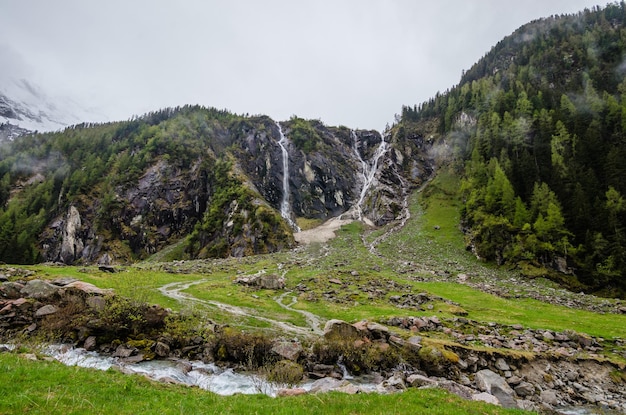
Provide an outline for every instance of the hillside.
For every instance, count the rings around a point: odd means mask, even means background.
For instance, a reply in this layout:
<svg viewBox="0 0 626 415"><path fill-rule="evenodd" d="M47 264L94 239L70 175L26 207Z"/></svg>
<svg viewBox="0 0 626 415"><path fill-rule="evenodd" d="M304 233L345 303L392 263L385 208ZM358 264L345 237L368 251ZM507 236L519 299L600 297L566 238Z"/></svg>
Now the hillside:
<svg viewBox="0 0 626 415"><path fill-rule="evenodd" d="M308 121L295 117L280 124L264 116L246 117L219 110L192 106L158 111L130 121L97 125L78 125L59 132L26 136L0 148L0 260L9 263L30 263L42 261L57 261L65 263L124 263L144 258L176 243L179 249L172 250L171 259L239 256L271 252L294 246L292 231L297 228L296 220L320 221L351 211L350 216L364 218L376 226L390 222L400 213L403 197L431 173L432 165L420 140L407 141L369 131L352 131L345 127L329 127L316 120ZM413 151L414 158L405 157L408 151Z"/></svg>
<svg viewBox="0 0 626 415"><path fill-rule="evenodd" d="M459 172L464 178L462 188L465 200L462 221L470 248L482 259L518 267L528 276L548 275L575 290L590 289L611 296L624 296L626 268L626 208L624 202L626 175L623 164L626 154L624 145L626 90L624 67L626 4L619 3L569 16L556 16L529 23L504 39L463 75L457 86L418 106L404 106L399 130L436 135L441 146L448 146Z"/></svg>

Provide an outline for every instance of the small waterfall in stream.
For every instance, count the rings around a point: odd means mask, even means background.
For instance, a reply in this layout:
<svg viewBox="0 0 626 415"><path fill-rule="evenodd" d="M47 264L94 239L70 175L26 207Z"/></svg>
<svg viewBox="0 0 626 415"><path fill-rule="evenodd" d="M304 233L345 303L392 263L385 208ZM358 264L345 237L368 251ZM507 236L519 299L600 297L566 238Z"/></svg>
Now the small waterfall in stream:
<svg viewBox="0 0 626 415"><path fill-rule="evenodd" d="M292 218L292 214L290 202L289 177L289 167L288 152L286 147L287 143L287 139L284 134L281 126L279 122L275 122L279 130L280 138L277 144L281 147L282 153L283 175L283 195L280 208L281 216L286 219L292 228L296 230L296 232L300 232L300 229Z"/></svg>
<svg viewBox="0 0 626 415"><path fill-rule="evenodd" d="M363 204L367 193L373 184L378 167L379 161L386 152L388 143L384 139L384 135L381 133L381 141L372 159L369 163L363 159L359 150L359 141L356 133L353 129L351 132L353 139L353 147L356 155L361 164L363 180L363 186L361 190L359 199L355 206L357 216L358 220L363 221Z"/></svg>

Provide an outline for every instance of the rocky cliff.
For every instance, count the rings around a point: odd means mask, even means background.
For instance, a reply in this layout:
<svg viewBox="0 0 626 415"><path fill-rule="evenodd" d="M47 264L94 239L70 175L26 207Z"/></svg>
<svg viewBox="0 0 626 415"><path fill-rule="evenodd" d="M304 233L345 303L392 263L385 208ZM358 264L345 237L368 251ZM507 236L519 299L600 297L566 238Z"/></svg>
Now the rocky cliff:
<svg viewBox="0 0 626 415"><path fill-rule="evenodd" d="M60 133L27 136L2 148L4 159L0 164L0 196L5 220L12 209L22 209L25 214L38 217L40 221L23 240L31 243L19 248L28 254L14 260L0 245L0 258L8 262L30 262L24 258L67 263L122 262L144 258L176 244L170 258L238 256L276 251L294 245L292 233L299 218L324 220L344 213L377 226L400 218L405 196L431 174L434 162L428 156L428 145L419 136L409 139L393 130L387 131L384 137L378 132L326 126L321 121L295 118L279 123L265 116L245 117L202 107L185 107L160 111L128 122L75 127ZM8 231L3 240L19 239ZM31 167L21 166L26 158Z"/></svg>

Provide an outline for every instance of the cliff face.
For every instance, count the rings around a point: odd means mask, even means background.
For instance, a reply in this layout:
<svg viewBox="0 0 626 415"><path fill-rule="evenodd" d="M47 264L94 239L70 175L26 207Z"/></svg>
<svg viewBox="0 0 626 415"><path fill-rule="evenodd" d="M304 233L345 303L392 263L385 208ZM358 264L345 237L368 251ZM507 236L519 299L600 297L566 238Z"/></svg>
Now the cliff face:
<svg viewBox="0 0 626 415"><path fill-rule="evenodd" d="M276 251L294 245L293 232L298 218L324 219L347 213L371 224L380 225L400 218L405 195L431 173L433 164L425 150L391 132L384 138L376 131L353 131L345 127L329 127L318 121L309 121L296 118L278 123L267 117L242 117L193 107L185 110L170 110L118 125L86 127L79 131L21 138L9 151L17 160L37 145L64 148L55 153L55 163L50 158L37 160L37 181L29 180L32 171L10 177L6 209L13 205L27 205L38 192L38 187L50 183L47 197L49 213L43 227L36 232L36 250L42 260L67 263L124 262L147 257L177 243L171 258L186 258L249 255ZM82 160L74 153L82 146L86 147ZM0 164L0 173L9 163ZM29 188L23 183L36 182ZM285 164L288 174L285 181Z"/></svg>

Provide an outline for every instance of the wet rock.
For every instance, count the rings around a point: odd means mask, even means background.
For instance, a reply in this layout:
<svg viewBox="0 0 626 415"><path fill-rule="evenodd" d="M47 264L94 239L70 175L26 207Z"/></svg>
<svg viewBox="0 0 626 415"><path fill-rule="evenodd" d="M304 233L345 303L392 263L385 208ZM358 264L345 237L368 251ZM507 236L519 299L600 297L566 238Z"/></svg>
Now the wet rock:
<svg viewBox="0 0 626 415"><path fill-rule="evenodd" d="M333 391L342 386L346 381L344 381L328 377L316 380L311 386L310 393L314 394L321 393L325 393Z"/></svg>
<svg viewBox="0 0 626 415"><path fill-rule="evenodd" d="M157 356L162 357L168 357L170 353L170 346L163 342L159 341L155 344L155 347L154 351Z"/></svg>
<svg viewBox="0 0 626 415"><path fill-rule="evenodd" d="M89 336L85 341L83 345L83 347L86 349L84 350L90 351L95 350L97 343L97 341L96 336Z"/></svg>
<svg viewBox="0 0 626 415"><path fill-rule="evenodd" d="M32 280L28 281L20 293L24 296L37 299L44 299L49 297L56 293L60 288L45 281L41 280Z"/></svg>
<svg viewBox="0 0 626 415"><path fill-rule="evenodd" d="M131 356L132 354L136 352L136 348L129 348L122 344L118 346L113 354L113 357L127 358Z"/></svg>
<svg viewBox="0 0 626 415"><path fill-rule="evenodd" d="M393 393L402 391L406 389L406 384L405 384L403 376L399 374L395 374L389 378L378 384L376 388L379 393Z"/></svg>

